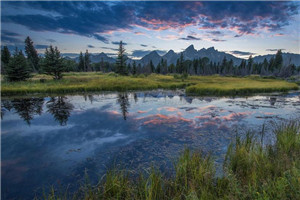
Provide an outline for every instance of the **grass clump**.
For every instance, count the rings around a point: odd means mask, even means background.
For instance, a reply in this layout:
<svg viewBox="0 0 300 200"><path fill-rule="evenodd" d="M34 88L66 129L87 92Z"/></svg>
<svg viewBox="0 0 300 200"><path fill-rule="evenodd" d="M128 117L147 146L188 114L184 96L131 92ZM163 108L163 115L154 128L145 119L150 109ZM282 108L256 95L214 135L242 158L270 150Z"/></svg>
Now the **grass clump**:
<svg viewBox="0 0 300 200"><path fill-rule="evenodd" d="M290 83L282 80L272 79L265 79L257 77L247 77L243 78L214 76L201 76L173 75L162 75L152 74L147 76L143 75L133 76L121 76L112 72L110 73L104 74L100 72L73 72L63 74L64 79L60 80L53 80L51 76L36 74L28 81L14 82L9 82L3 81L1 86L2 96L21 95L36 93L42 93L46 94L53 93L91 92L100 91L125 91L140 90L163 89L169 89L186 88L187 95L240 95L258 92L289 91L288 90L298 89L298 85L295 83Z"/></svg>
<svg viewBox="0 0 300 200"><path fill-rule="evenodd" d="M207 77L199 80L199 82L194 85L189 86L186 88L186 92L191 95L246 95L254 93L273 92L277 91L280 92L286 92L290 90L297 90L298 88L297 84L293 83L289 83L285 81L281 80L273 79L267 79L253 76L247 77L227 77L213 76L209 78Z"/></svg>
<svg viewBox="0 0 300 200"><path fill-rule="evenodd" d="M166 176L159 171L153 168L148 174L140 173L138 177L130 175L130 173L122 170L109 170L106 175L96 186L90 187L83 187L75 195L63 196L55 195L52 189L50 192L50 199L139 199L206 199L266 199L300 199L300 126L299 121L292 121L278 125L274 131L276 138L275 145L263 145L262 142L256 139L253 134L248 133L245 138L237 137L234 143L229 146L224 165L224 175L218 178L215 173L214 161L211 156L185 149L174 166L174 174L171 176Z"/></svg>

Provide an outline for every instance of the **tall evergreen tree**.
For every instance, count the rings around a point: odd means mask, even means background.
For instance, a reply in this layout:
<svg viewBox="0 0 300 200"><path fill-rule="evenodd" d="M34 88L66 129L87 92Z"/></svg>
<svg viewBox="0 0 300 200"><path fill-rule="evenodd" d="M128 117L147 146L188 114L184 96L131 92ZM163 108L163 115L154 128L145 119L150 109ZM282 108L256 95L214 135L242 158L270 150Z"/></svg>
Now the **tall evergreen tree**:
<svg viewBox="0 0 300 200"><path fill-rule="evenodd" d="M155 72L155 68L153 63L151 59L150 62L150 66L151 72L149 73L154 73Z"/></svg>
<svg viewBox="0 0 300 200"><path fill-rule="evenodd" d="M183 53L180 54L179 63L179 72L180 74L184 72L184 58Z"/></svg>
<svg viewBox="0 0 300 200"><path fill-rule="evenodd" d="M253 66L254 62L251 54L248 59L247 68L247 72L248 76L250 74L252 74L253 70Z"/></svg>
<svg viewBox="0 0 300 200"><path fill-rule="evenodd" d="M29 36L25 39L25 54L26 52L28 62L33 71L36 72L39 70L39 59L38 54L33 44L33 42Z"/></svg>
<svg viewBox="0 0 300 200"><path fill-rule="evenodd" d="M84 71L87 71L85 72L90 71L91 71L91 63L90 56L88 52L88 51L87 49L84 57Z"/></svg>
<svg viewBox="0 0 300 200"><path fill-rule="evenodd" d="M2 60L1 67L1 73L5 73L5 68L8 64L10 60L11 56L10 52L7 46L4 46L2 50L1 48L1 62Z"/></svg>
<svg viewBox="0 0 300 200"><path fill-rule="evenodd" d="M126 69L128 73L132 73L132 68L130 63L128 63L127 68L128 69Z"/></svg>
<svg viewBox="0 0 300 200"><path fill-rule="evenodd" d="M53 76L54 80L58 80L62 78L62 72L64 72L66 67L64 66L63 59L60 54L59 49L58 51L57 47L53 48L53 47L51 44L49 48L46 48L45 57L43 64L43 69L44 73Z"/></svg>
<svg viewBox="0 0 300 200"><path fill-rule="evenodd" d="M9 50L7 46L4 46L2 50L1 51L1 60L6 66L8 64L11 57L10 51Z"/></svg>
<svg viewBox="0 0 300 200"><path fill-rule="evenodd" d="M136 62L134 61L133 62L133 66L132 73L134 76L137 72Z"/></svg>
<svg viewBox="0 0 300 200"><path fill-rule="evenodd" d="M123 43L124 42L120 41L118 52L118 56L116 62L116 72L119 74L124 75L128 75L126 68L126 62L125 49L123 45Z"/></svg>
<svg viewBox="0 0 300 200"><path fill-rule="evenodd" d="M80 51L79 60L78 67L78 71L84 71L85 68L84 61L83 53L81 52Z"/></svg>
<svg viewBox="0 0 300 200"><path fill-rule="evenodd" d="M15 52L13 56L10 60L7 66L5 66L6 75L6 79L10 81L22 81L27 79L31 77L31 73L30 75L31 70L29 66L23 53L16 48Z"/></svg>
<svg viewBox="0 0 300 200"><path fill-rule="evenodd" d="M283 61L282 54L281 50L278 50L275 56L275 62L274 60L275 64L274 62L275 68L275 70L280 71L280 69L281 69L283 65Z"/></svg>

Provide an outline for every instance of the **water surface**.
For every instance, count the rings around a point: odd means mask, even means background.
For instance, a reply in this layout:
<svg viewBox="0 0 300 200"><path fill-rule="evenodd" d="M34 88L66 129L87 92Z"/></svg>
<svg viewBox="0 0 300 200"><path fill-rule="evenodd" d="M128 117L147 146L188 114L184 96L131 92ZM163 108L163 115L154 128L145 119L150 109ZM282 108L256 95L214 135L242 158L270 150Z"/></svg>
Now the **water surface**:
<svg viewBox="0 0 300 200"><path fill-rule="evenodd" d="M2 99L1 162L2 199L13 199L17 198L28 199L33 198L35 194L39 195L43 189L52 186L76 188L82 181L85 171L93 182L103 175L107 169L119 164L131 170L147 169L153 165L164 171L172 167L172 164L179 153L186 147L193 149L200 149L205 153L211 152L217 163L222 164L228 145L236 135L236 131L242 132L249 129L260 130L264 123L267 130L271 130L273 126L271 122L300 117L300 99L299 92L284 94L261 95L249 97L229 98L205 97L186 97L182 92L160 91L152 91L150 92L124 93L104 93L80 95ZM265 139L267 143L272 141L272 135L267 135Z"/></svg>

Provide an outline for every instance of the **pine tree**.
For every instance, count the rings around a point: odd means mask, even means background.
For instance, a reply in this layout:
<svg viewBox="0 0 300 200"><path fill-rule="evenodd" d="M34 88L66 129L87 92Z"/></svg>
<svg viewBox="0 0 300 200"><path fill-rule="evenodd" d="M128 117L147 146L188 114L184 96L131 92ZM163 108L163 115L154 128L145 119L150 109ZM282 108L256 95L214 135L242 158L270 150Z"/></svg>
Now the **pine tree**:
<svg viewBox="0 0 300 200"><path fill-rule="evenodd" d="M36 72L39 70L39 59L38 54L33 44L33 42L29 36L25 39L25 52L27 56L28 62L33 71Z"/></svg>
<svg viewBox="0 0 300 200"><path fill-rule="evenodd" d="M4 46L2 50L1 51L1 62L2 60L1 67L1 73L5 73L5 69L4 71L5 68L8 64L10 60L11 56L10 52L7 46Z"/></svg>
<svg viewBox="0 0 300 200"><path fill-rule="evenodd" d="M134 76L137 72L136 62L134 61L133 62L133 66L132 73Z"/></svg>
<svg viewBox="0 0 300 200"><path fill-rule="evenodd" d="M179 72L181 75L184 71L184 60L183 53L180 54L179 63Z"/></svg>
<svg viewBox="0 0 300 200"><path fill-rule="evenodd" d="M252 74L253 70L253 59L251 54L248 59L247 69L247 73L248 75Z"/></svg>
<svg viewBox="0 0 300 200"><path fill-rule="evenodd" d="M129 75L127 74L126 65L125 49L123 46L123 43L124 42L120 41L118 53L118 56L116 62L116 73L123 75Z"/></svg>
<svg viewBox="0 0 300 200"><path fill-rule="evenodd" d="M15 52L13 56L10 60L7 66L5 66L6 75L6 79L9 81L23 81L31 77L30 71L31 72L25 57L23 53L16 48Z"/></svg>
<svg viewBox="0 0 300 200"><path fill-rule="evenodd" d="M132 72L132 68L130 63L128 63L127 68L127 72L130 73Z"/></svg>
<svg viewBox="0 0 300 200"><path fill-rule="evenodd" d="M226 72L227 67L228 63L226 57L224 56L221 67L220 73L225 74Z"/></svg>
<svg viewBox="0 0 300 200"><path fill-rule="evenodd" d="M280 71L280 69L281 69L283 65L283 61L282 54L281 50L278 50L275 56L275 61L274 61L275 63L274 64L275 70Z"/></svg>
<svg viewBox="0 0 300 200"><path fill-rule="evenodd" d="M46 48L45 57L43 64L43 69L44 73L53 76L54 80L58 80L62 78L62 72L64 72L66 67L64 66L63 59L60 54L59 49L58 51L57 47L53 48L53 47L51 44L49 48Z"/></svg>
<svg viewBox="0 0 300 200"><path fill-rule="evenodd" d="M6 66L8 64L11 57L10 51L9 50L7 46L4 46L2 50L1 51L1 60Z"/></svg>
<svg viewBox="0 0 300 200"><path fill-rule="evenodd" d="M155 72L155 68L153 64L152 60L150 60L150 66L151 72L149 73L154 73Z"/></svg>
<svg viewBox="0 0 300 200"><path fill-rule="evenodd" d="M87 71L85 72L90 71L91 71L91 63L90 56L88 52L88 51L87 49L84 57L84 71Z"/></svg>
<svg viewBox="0 0 300 200"><path fill-rule="evenodd" d="M78 71L84 71L85 66L84 65L84 60L82 52L80 52L79 59L78 67Z"/></svg>
<svg viewBox="0 0 300 200"><path fill-rule="evenodd" d="M161 72L161 63L158 63L158 64L155 71L156 71L156 73L160 74Z"/></svg>

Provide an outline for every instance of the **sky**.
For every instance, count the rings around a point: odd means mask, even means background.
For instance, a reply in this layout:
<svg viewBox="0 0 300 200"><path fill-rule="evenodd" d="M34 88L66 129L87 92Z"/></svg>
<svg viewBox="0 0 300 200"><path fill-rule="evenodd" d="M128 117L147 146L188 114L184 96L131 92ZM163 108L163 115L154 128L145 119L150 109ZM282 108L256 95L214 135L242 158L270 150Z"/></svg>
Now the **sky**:
<svg viewBox="0 0 300 200"><path fill-rule="evenodd" d="M287 2L271 1L248 2L230 1L226 2L206 1L165 2L157 1L88 1L84 2L78 1L21 1L17 2L1 1L1 45L7 45L11 50L16 47L24 48L24 41L27 36L31 37L39 53L43 53L48 45L57 46L62 53L79 53L87 50L91 53L107 53L110 57L116 54L120 40L124 41L127 54L132 58L139 58L154 50L162 55L171 49L178 53L193 44L196 50L213 47L218 50L226 52L245 59L251 55L257 55L274 54L280 48L283 52L300 53L300 2L294 1Z"/></svg>

